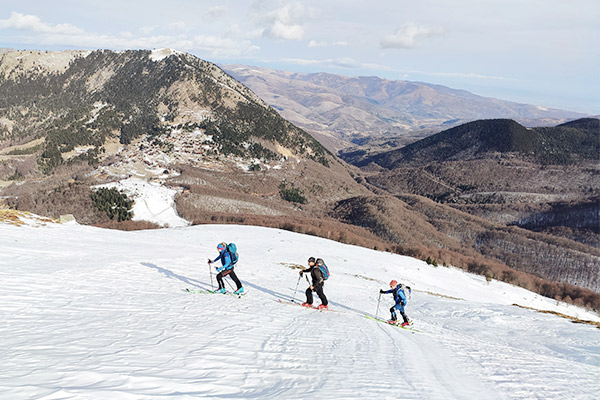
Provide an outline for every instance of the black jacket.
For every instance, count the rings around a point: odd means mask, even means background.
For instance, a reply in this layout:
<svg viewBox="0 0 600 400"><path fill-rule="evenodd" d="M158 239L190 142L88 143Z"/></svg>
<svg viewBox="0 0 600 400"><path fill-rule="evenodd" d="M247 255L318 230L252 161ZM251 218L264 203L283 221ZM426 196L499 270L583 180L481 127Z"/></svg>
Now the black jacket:
<svg viewBox="0 0 600 400"><path fill-rule="evenodd" d="M303 273L306 273L310 271L313 285L313 287L319 286L322 286L324 283L324 278L320 268L315 263L315 265L304 270L303 269Z"/></svg>

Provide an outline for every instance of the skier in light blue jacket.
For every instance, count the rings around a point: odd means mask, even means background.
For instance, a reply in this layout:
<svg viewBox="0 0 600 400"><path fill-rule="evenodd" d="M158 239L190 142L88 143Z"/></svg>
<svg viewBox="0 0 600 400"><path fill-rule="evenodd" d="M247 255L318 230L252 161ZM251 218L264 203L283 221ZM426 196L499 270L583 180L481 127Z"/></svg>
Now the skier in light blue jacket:
<svg viewBox="0 0 600 400"><path fill-rule="evenodd" d="M381 288L380 293L384 294L393 293L395 305L390 308L391 315L391 319L387 322L391 324L396 324L397 322L396 310L398 310L403 318L404 322L400 325L405 326L411 324L406 314L404 309L407 301L407 295L395 279L390 282L390 290L385 291ZM405 287L409 291L410 293L410 287Z"/></svg>
<svg viewBox="0 0 600 400"><path fill-rule="evenodd" d="M218 273L216 277L219 286L216 292L219 293L226 293L225 285L223 278L226 276L230 276L237 286L237 290L233 293L238 294L243 294L244 292L243 286L235 274L234 269L235 262L231 253L227 249L227 244L223 242L217 245L217 249L220 253L218 257L214 260L208 260L208 263L211 264L216 262L220 259L222 263L222 267L215 267Z"/></svg>

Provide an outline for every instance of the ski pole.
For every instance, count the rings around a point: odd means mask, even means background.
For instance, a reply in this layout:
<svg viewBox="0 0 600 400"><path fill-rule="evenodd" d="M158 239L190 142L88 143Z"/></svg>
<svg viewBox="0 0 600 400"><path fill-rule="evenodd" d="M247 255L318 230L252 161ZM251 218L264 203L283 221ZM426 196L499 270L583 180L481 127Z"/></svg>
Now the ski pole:
<svg viewBox="0 0 600 400"><path fill-rule="evenodd" d="M380 301L381 295L381 291L379 294L377 307L376 314L376 318L378 318L378 313Z"/></svg>
<svg viewBox="0 0 600 400"><path fill-rule="evenodd" d="M295 297L297 289L298 288L301 277L300 274L299 276L296 287L294 291L294 293L292 301L293 302L295 301Z"/></svg>
<svg viewBox="0 0 600 400"><path fill-rule="evenodd" d="M211 291L214 291L213 280L212 276L211 263L209 259L208 263L209 269L209 273L211 280Z"/></svg>

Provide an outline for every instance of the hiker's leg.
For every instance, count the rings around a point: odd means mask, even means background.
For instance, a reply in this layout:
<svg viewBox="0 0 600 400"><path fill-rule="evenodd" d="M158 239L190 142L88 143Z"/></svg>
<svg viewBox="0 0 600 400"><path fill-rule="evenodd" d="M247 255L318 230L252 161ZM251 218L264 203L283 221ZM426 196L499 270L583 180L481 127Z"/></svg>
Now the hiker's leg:
<svg viewBox="0 0 600 400"><path fill-rule="evenodd" d="M307 297L306 303L311 304L312 306L313 301L312 290L309 286L309 288L307 288L305 294L306 292L306 299Z"/></svg>
<svg viewBox="0 0 600 400"><path fill-rule="evenodd" d="M328 305L328 301L323 291L323 285L318 285L314 287L315 291L319 297L323 305L326 306Z"/></svg>
<svg viewBox="0 0 600 400"><path fill-rule="evenodd" d="M222 271L218 273L216 277L218 284L218 288L219 290L225 287L223 279L223 272L225 271Z"/></svg>
<svg viewBox="0 0 600 400"><path fill-rule="evenodd" d="M242 286L242 285L235 273L233 269L231 269L229 275L236 285L238 291Z"/></svg>
<svg viewBox="0 0 600 400"><path fill-rule="evenodd" d="M397 320L396 311L396 306L392 306L390 309L391 315L391 319L392 321L396 321Z"/></svg>

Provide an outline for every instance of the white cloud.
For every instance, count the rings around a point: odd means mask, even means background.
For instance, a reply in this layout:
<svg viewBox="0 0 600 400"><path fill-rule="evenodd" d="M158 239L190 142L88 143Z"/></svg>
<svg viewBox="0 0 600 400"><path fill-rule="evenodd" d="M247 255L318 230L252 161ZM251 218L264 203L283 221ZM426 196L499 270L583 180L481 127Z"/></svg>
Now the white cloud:
<svg viewBox="0 0 600 400"><path fill-rule="evenodd" d="M258 51L259 47L255 46L248 40L236 40L225 37L209 35L200 35L193 37L186 34L166 35L150 35L158 28L154 26L147 26L139 29L141 36L128 31L117 34L99 34L87 32L70 24L61 24L53 25L43 22L39 17L32 15L25 15L13 12L9 19L0 20L0 29L19 29L29 33L21 38L23 42L36 45L49 46L68 46L86 48L134 49L141 48L149 49L156 48L172 48L184 51L201 51L207 54L203 57L219 57L248 56ZM186 24L180 23L169 24L171 30L184 28Z"/></svg>
<svg viewBox="0 0 600 400"><path fill-rule="evenodd" d="M441 35L444 30L440 27L430 27L420 26L414 23L409 23L399 28L392 34L387 36L379 43L382 48L412 48L416 47L420 39Z"/></svg>
<svg viewBox="0 0 600 400"><path fill-rule="evenodd" d="M304 35L304 21L311 16L312 12L310 9L299 3L292 3L283 7L261 15L257 18L263 27L263 36L274 39L295 40L300 40Z"/></svg>
<svg viewBox="0 0 600 400"><path fill-rule="evenodd" d="M213 56L227 57L240 56L245 56L249 55L261 49L257 46L252 45L250 41L236 41L232 39L208 35L199 35L194 38L194 41L191 49L207 51Z"/></svg>
<svg viewBox="0 0 600 400"><path fill-rule="evenodd" d="M15 12L12 12L11 17L4 20L0 20L0 29L8 29L31 30L40 33L75 35L83 33L84 31L70 24L61 24L53 25L42 22L39 17L32 15L27 15Z"/></svg>
<svg viewBox="0 0 600 400"><path fill-rule="evenodd" d="M293 24L287 24L280 21L275 21L271 28L267 32L267 36L277 39L294 40L301 40L304 34L304 30L301 25Z"/></svg>

